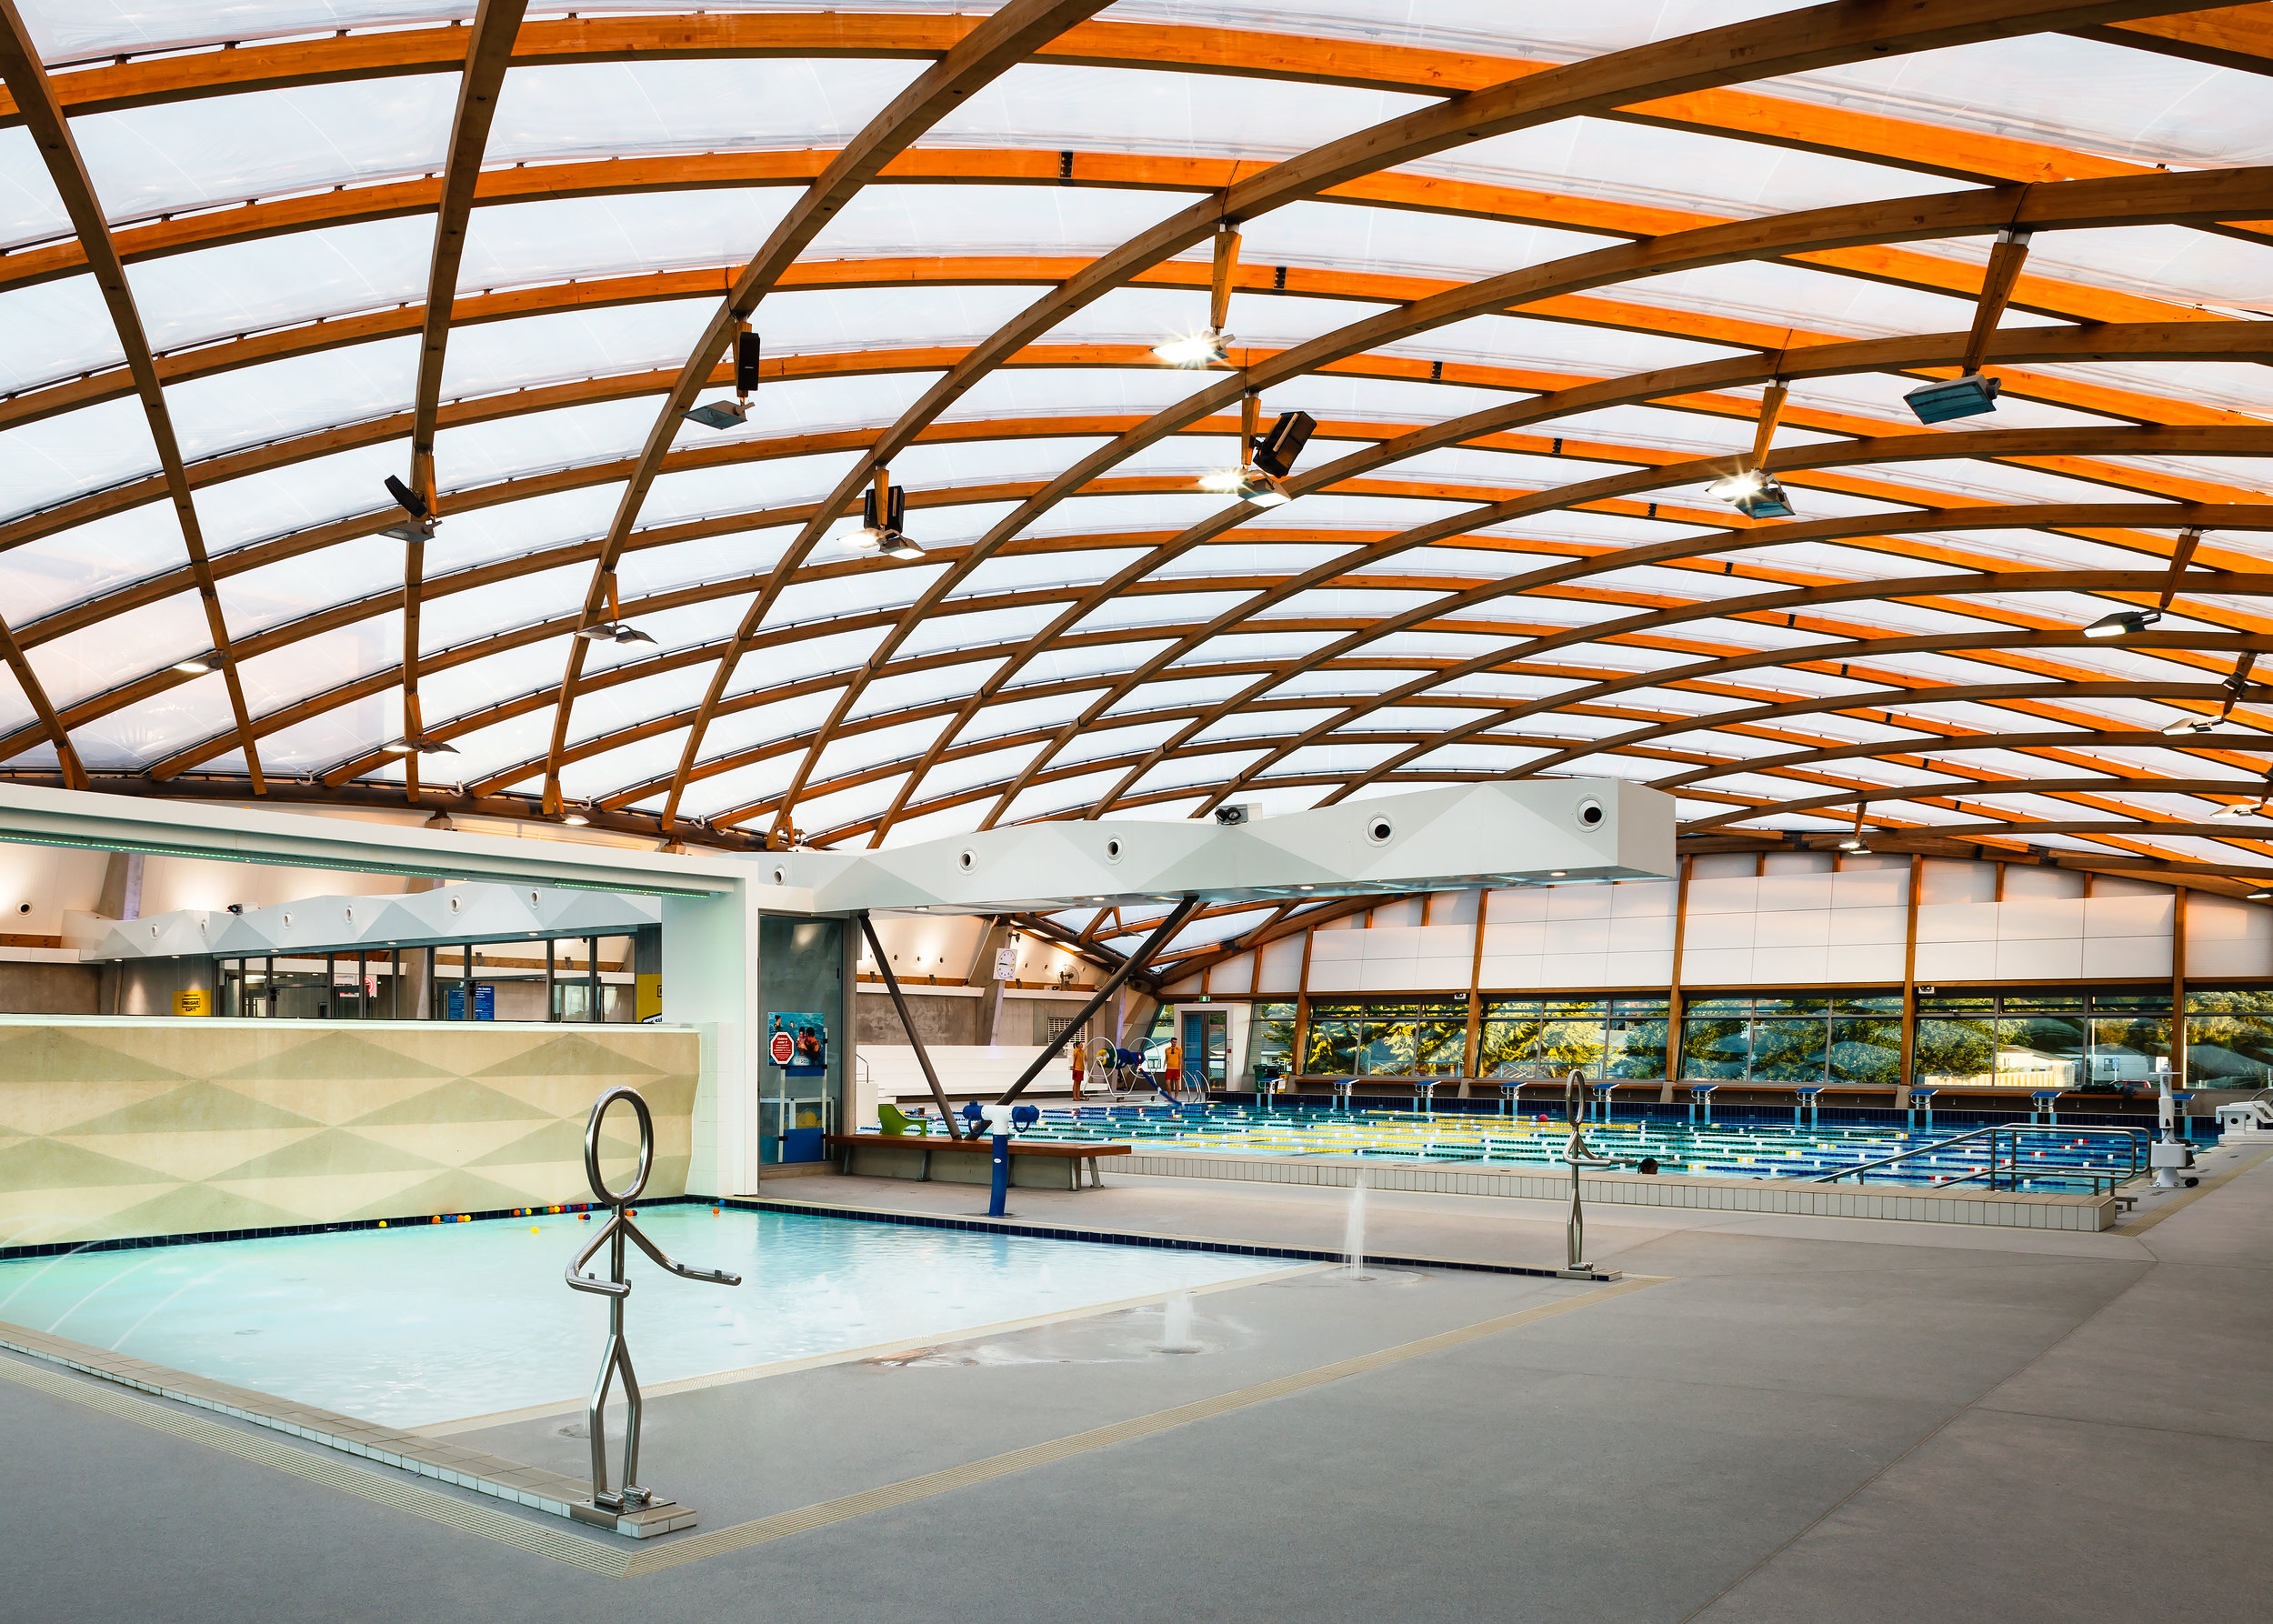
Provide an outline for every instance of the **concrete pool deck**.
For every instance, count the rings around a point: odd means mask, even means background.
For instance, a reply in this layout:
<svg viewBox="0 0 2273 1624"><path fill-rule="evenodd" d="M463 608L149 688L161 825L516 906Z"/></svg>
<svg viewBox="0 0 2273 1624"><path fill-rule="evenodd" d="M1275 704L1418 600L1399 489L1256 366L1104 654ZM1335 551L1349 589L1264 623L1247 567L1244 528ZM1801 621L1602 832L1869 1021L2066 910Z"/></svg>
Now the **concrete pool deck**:
<svg viewBox="0 0 2273 1624"><path fill-rule="evenodd" d="M544 1519L559 1551L514 1535L538 1523L373 1466L348 1481L218 1444L176 1422L248 1429L11 1358L0 1413L25 1495L1 1534L15 1606L41 1619L612 1619L628 1606L798 1624L842 1619L1281 1619L1880 1620L2242 1619L2264 1609L2252 1519L2273 1462L2273 1169L2256 1155L2113 1233L2082 1234L1627 1207L1589 1216L1596 1261L1627 1270L1633 1289L1446 1269L1369 1286L1252 1285L1200 1299L1195 1356L1157 1354L1159 1310L1141 1308L650 1399L647 1477L704 1512L707 1528L636 1547ZM1287 1245L1337 1245L1346 1198L1340 1191L1127 1178L1099 1192L1019 1191L1013 1207L1026 1220ZM1550 1203L1377 1190L1369 1202L1373 1250L1520 1263L1560 1260L1560 1212ZM767 1192L803 1202L967 1213L970 1190L816 1176ZM458 1435L452 1442L545 1469L573 1471L585 1446L575 1423L550 1417ZM147 1409L163 1424L57 1392L53 1382ZM258 1444L328 1468L339 1457L265 1437ZM2166 1572L2156 1565L2173 1520L2191 1530ZM477 1528L428 1501L496 1519Z"/></svg>

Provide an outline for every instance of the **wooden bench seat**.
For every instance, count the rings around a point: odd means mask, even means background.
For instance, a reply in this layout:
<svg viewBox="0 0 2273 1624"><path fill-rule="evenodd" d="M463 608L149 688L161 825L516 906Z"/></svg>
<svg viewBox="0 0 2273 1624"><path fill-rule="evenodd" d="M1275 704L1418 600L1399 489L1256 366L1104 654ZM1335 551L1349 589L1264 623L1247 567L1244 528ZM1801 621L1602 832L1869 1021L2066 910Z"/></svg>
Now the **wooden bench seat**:
<svg viewBox="0 0 2273 1624"><path fill-rule="evenodd" d="M983 1184L992 1180L990 1139L952 1139L944 1135L826 1135L825 1144L839 1153L840 1170L850 1175ZM1129 1144L1032 1141L1014 1138L1009 1145L1011 1183L1016 1187L1068 1189L1084 1188L1082 1174L1086 1169L1089 1188L1103 1188L1097 1158L1133 1153Z"/></svg>

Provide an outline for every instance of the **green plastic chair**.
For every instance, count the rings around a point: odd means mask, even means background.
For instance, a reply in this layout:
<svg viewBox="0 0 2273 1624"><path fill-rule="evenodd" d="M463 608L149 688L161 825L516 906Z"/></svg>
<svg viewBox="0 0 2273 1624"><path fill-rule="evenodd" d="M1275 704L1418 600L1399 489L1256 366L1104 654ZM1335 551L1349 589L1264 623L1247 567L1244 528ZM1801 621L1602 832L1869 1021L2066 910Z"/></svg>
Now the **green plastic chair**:
<svg viewBox="0 0 2273 1624"><path fill-rule="evenodd" d="M928 1137L928 1118L911 1118L889 1102L878 1102L877 1110L882 1134L887 1137L903 1136L912 1126L919 1136Z"/></svg>

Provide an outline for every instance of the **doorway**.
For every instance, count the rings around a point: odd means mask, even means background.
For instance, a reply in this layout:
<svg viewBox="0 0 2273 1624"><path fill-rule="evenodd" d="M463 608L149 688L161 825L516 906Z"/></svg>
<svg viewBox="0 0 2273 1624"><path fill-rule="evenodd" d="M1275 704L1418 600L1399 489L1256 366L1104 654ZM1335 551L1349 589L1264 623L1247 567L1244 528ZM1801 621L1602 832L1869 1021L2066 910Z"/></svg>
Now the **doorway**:
<svg viewBox="0 0 2273 1624"><path fill-rule="evenodd" d="M1227 1013L1222 1009L1187 1009L1180 1018L1185 1084L1218 1091L1227 1087Z"/></svg>

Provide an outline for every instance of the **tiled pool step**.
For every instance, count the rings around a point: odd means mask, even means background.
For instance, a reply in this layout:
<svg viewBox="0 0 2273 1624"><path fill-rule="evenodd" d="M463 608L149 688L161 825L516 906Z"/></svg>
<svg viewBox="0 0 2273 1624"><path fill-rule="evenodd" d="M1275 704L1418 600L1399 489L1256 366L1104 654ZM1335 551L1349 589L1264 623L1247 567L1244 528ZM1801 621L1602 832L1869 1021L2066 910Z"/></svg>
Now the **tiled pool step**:
<svg viewBox="0 0 2273 1624"><path fill-rule="evenodd" d="M587 1481L429 1438L207 1378L14 1324L0 1321L0 1347L151 1394L303 1439L344 1452L558 1517L597 1526L627 1537L646 1538L694 1525L696 1513L676 1504L623 1516L592 1507Z"/></svg>

